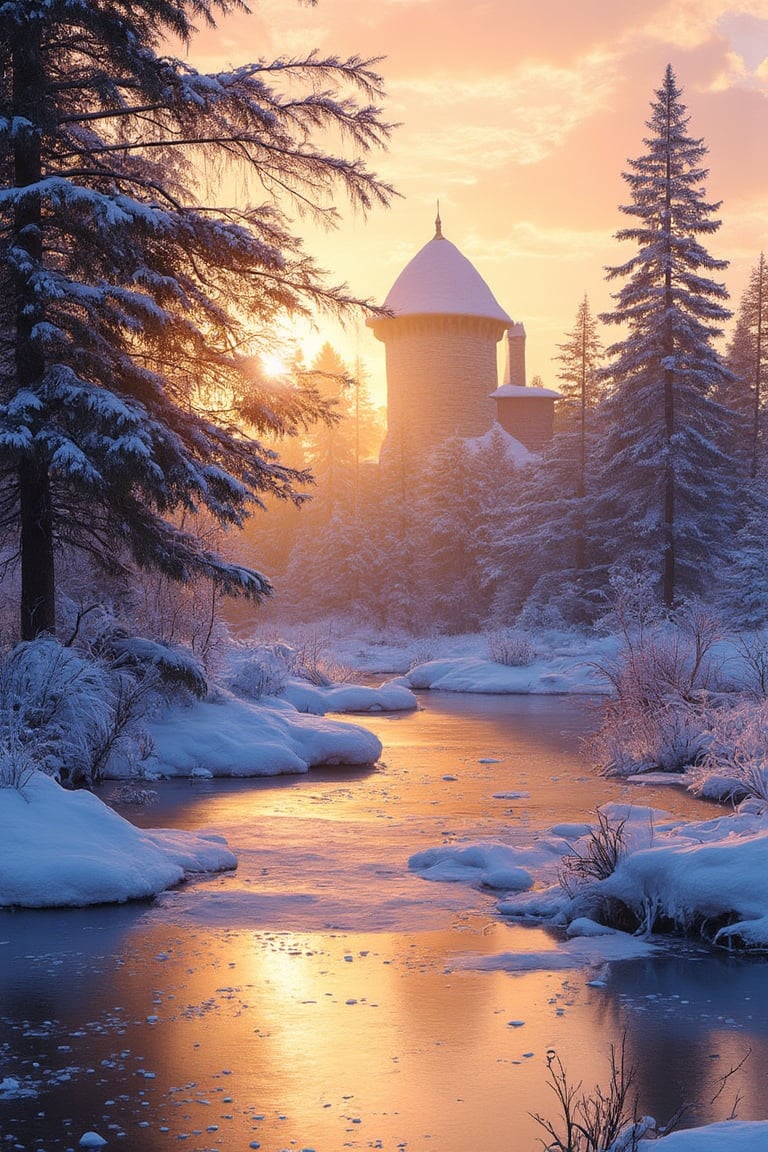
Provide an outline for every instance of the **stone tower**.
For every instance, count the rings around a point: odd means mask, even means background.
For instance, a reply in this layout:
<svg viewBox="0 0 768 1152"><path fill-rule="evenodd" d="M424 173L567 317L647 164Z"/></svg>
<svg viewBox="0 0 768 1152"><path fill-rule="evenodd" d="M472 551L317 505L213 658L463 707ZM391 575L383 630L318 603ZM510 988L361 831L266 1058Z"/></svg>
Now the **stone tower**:
<svg viewBox="0 0 768 1152"><path fill-rule="evenodd" d="M418 459L451 436L476 437L488 432L496 417L496 405L491 395L498 388L497 343L513 324L473 265L443 236L439 214L434 237L412 258L394 283L383 305L393 315L369 320L375 336L385 344L386 360L388 433L382 449L381 460Z"/></svg>

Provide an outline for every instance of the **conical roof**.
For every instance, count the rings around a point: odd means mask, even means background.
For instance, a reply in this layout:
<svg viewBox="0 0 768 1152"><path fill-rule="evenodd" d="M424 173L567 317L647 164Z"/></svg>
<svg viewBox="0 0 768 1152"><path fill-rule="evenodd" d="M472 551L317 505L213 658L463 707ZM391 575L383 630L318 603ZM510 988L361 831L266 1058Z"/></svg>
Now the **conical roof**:
<svg viewBox="0 0 768 1152"><path fill-rule="evenodd" d="M422 315L455 315L487 318L511 325L511 319L498 303L490 289L477 270L455 245L443 237L438 223L436 235L411 260L396 279L385 300L384 307L397 316Z"/></svg>

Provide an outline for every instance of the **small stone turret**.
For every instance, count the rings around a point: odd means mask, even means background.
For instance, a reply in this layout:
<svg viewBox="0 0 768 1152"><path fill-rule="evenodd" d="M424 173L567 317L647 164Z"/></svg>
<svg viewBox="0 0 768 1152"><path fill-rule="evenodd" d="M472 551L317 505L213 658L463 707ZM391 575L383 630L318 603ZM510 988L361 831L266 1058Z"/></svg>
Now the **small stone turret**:
<svg viewBox="0 0 768 1152"><path fill-rule="evenodd" d="M526 332L522 323L515 323L507 332L507 358L503 385L492 394L496 402L498 423L511 435L531 451L536 452L552 439L554 422L554 404L560 394L552 389L526 386L525 355Z"/></svg>
<svg viewBox="0 0 768 1152"><path fill-rule="evenodd" d="M388 433L382 449L382 459L420 459L431 449L452 436L477 437L489 430L497 413L491 396L498 384L496 345L513 323L473 265L443 234L439 214L434 237L423 247L398 276L383 305L393 315L368 320L375 336L385 344L386 356Z"/></svg>

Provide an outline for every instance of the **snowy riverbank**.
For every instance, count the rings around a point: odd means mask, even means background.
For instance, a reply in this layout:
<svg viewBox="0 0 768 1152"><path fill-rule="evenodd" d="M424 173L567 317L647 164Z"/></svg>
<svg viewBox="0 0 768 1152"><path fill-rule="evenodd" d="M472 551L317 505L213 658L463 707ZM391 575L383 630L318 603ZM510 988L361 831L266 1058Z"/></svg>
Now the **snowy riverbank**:
<svg viewBox="0 0 768 1152"><path fill-rule="evenodd" d="M185 776L268 776L307 772L310 768L325 765L360 766L375 763L383 747L378 739L360 725L327 719L323 716L302 714L290 701L272 698L255 701L242 700L222 689L213 689L207 698L166 706L160 713L144 720L153 748L142 764L142 778ZM128 760L113 756L105 772L105 778L123 778L135 774L134 765Z"/></svg>
<svg viewBox="0 0 768 1152"><path fill-rule="evenodd" d="M684 822L661 810L622 804L607 804L600 810L604 820L591 825L557 825L529 847L513 847L497 841L443 845L412 855L408 866L430 881L464 882L504 893L497 906L502 917L547 922L565 928L570 938L587 937L591 940L582 964L600 961L602 946L608 949L603 958L614 959L621 955L620 936L633 956L639 936L648 941L656 931L696 932L723 948L768 950L768 897L763 880L768 860L768 816L763 807L747 801L739 811L696 822ZM519 957L497 957L496 966L519 971ZM616 923L627 926L636 934L616 933ZM566 948L566 960L580 949Z"/></svg>
<svg viewBox="0 0 768 1152"><path fill-rule="evenodd" d="M12 786L0 787L0 906L75 906L147 898L179 883L191 873L236 868L236 858L219 838L179 831L140 831L86 790L68 791L42 772L29 772ZM381 754L381 741L363 727L300 713L286 701L245 702L219 689L208 698L168 706L144 723L154 746L142 764L141 781L170 777L257 776L303 773L318 765L360 766L373 763ZM135 764L129 759L114 755L104 775L109 779L135 778Z"/></svg>
<svg viewBox="0 0 768 1152"><path fill-rule="evenodd" d="M85 790L69 791L44 774L36 771L17 787L0 787L0 907L74 907L149 898L197 873L222 871L236 868L238 862L221 837L176 830L140 830Z"/></svg>

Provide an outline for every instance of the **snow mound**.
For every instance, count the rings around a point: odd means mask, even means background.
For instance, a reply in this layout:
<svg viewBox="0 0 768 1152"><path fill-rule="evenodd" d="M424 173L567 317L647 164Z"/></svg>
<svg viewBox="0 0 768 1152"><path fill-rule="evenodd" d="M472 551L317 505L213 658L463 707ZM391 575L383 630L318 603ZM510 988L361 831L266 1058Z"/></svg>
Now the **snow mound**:
<svg viewBox="0 0 768 1152"><path fill-rule="evenodd" d="M524 891L533 887L533 877L527 869L521 866L521 852L502 844L489 842L481 842L466 846L445 846L426 850L409 857L409 868L420 873L424 879L453 882L467 882L505 891Z"/></svg>
<svg viewBox="0 0 768 1152"><path fill-rule="evenodd" d="M66 791L54 779L36 771L21 789L0 788L0 906L49 907L87 905L152 897L182 881L190 873L235 869L237 860L220 837L175 830L140 830L87 791Z"/></svg>
<svg viewBox="0 0 768 1152"><path fill-rule="evenodd" d="M318 765L366 765L374 763L380 757L382 745L376 736L359 726L300 713L289 702L271 699L250 704L222 690L190 705L175 704L146 724L155 748L145 764L145 773L158 777L185 776L220 776L243 777L303 773ZM130 775L131 765L114 757L105 774L112 779Z"/></svg>
<svg viewBox="0 0 768 1152"><path fill-rule="evenodd" d="M768 948L768 895L764 881L768 863L768 823L757 816L736 814L703 823L684 825L672 831L652 846L629 854L621 861L613 874L600 884L600 895L621 901L650 932L657 920L666 919L682 930L707 922L724 924L714 935L714 942L723 945L735 944L748 947Z"/></svg>
<svg viewBox="0 0 768 1152"><path fill-rule="evenodd" d="M327 712L352 713L370 713L412 711L418 709L418 700L410 688L401 683L388 682L376 687L354 684L338 685L326 688L313 686L303 680L290 680L280 695L300 712L321 715Z"/></svg>
<svg viewBox="0 0 768 1152"><path fill-rule="evenodd" d="M532 664L522 667L507 666L477 657L466 657L437 659L418 665L409 671L407 679L412 688L472 693L549 695L582 693L587 694L607 694L606 684L589 665L574 657L556 656L535 660Z"/></svg>
<svg viewBox="0 0 768 1152"><path fill-rule="evenodd" d="M639 1152L727 1152L763 1152L768 1146L768 1121L746 1121L728 1120L699 1128L676 1131L657 1140L641 1140L639 1144Z"/></svg>

